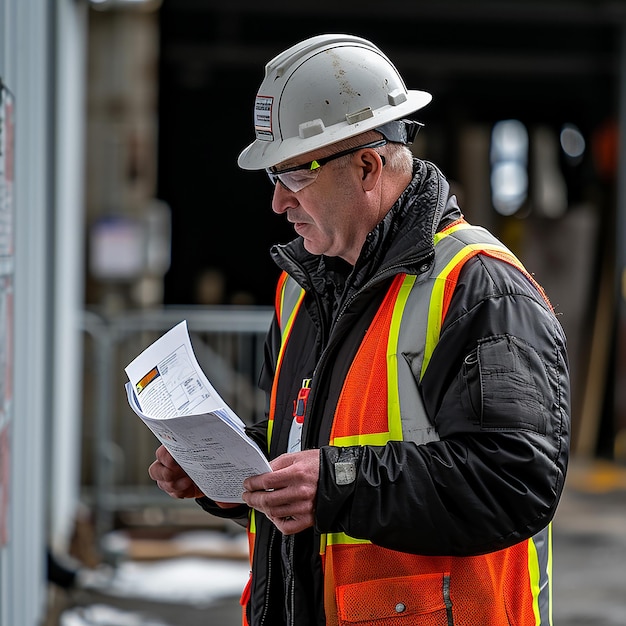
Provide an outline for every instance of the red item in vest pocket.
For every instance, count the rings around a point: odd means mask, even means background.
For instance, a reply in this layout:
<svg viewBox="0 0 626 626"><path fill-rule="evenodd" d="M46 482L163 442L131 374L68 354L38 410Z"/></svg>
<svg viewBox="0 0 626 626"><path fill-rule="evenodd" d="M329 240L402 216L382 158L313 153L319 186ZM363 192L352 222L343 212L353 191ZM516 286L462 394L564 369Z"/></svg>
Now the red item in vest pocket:
<svg viewBox="0 0 626 626"><path fill-rule="evenodd" d="M304 384L308 384L311 382L307 380L308 381L303 381L303 385L298 394L297 398L294 402L294 407L293 416L298 423L303 423L307 400L310 392L310 388L304 386Z"/></svg>
<svg viewBox="0 0 626 626"><path fill-rule="evenodd" d="M293 420L290 431L287 451L291 453L296 452L301 450L301 440L302 430L308 397L310 392L310 379L304 379L296 400L294 400Z"/></svg>

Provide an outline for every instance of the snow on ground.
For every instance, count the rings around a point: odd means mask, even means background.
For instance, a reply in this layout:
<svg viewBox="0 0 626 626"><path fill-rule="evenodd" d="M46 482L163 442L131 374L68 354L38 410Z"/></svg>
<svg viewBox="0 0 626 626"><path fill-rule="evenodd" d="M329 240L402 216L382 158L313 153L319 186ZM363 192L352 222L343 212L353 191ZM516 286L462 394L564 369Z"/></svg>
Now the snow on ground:
<svg viewBox="0 0 626 626"><path fill-rule="evenodd" d="M113 531L102 540L104 549L116 566L103 565L95 569L82 568L78 570L76 589L92 594L94 601L82 606L75 606L63 613L58 626L169 626L170 622L162 621L166 612L164 604L184 613L184 607L189 607L190 611L202 610L221 600L239 598L250 576L247 554L247 538L245 533L228 534L214 531L191 531L180 533L168 540L155 541L141 537L132 538L124 531ZM150 617L143 611L124 609L124 605L149 610L149 606L161 606L162 610L152 610L160 617Z"/></svg>
<svg viewBox="0 0 626 626"><path fill-rule="evenodd" d="M87 606L78 606L64 612L59 621L59 626L169 626L170 623L137 611L130 611L107 604L106 599L123 598L159 603L169 603L203 609L222 598L239 597L249 577L249 566L246 560L234 559L215 559L191 556L154 561L126 561L119 564L105 583L88 586L99 593L99 600Z"/></svg>
<svg viewBox="0 0 626 626"><path fill-rule="evenodd" d="M247 581L249 574L249 564L245 561L187 557L154 562L123 562L117 569L109 587L106 591L111 595L141 598L163 602L185 603L200 606L208 605L220 597L240 595Z"/></svg>

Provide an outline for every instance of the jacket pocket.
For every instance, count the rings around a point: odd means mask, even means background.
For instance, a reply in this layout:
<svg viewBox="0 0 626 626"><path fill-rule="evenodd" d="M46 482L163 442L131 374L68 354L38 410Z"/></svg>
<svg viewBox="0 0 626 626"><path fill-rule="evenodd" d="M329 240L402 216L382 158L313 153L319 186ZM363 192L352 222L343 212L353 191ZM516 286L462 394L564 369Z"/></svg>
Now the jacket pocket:
<svg viewBox="0 0 626 626"><path fill-rule="evenodd" d="M423 626L453 626L452 605L449 592L450 578L448 573L431 574L381 579L343 585L337 588L338 626L358 625L363 626L371 625L382 626L418 625Z"/></svg>
<svg viewBox="0 0 626 626"><path fill-rule="evenodd" d="M467 356L463 364L461 391L461 405L473 423L483 430L530 430L545 436L548 417L547 408L551 403L547 396L548 378L545 365L534 348L521 340L508 335L501 335L482 340L474 351Z"/></svg>

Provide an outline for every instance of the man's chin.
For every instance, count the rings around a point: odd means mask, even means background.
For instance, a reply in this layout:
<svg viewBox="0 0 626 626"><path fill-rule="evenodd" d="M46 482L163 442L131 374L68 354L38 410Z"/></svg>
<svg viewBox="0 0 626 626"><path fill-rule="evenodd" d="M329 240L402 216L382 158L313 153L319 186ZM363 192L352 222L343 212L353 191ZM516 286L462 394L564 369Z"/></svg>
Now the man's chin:
<svg viewBox="0 0 626 626"><path fill-rule="evenodd" d="M316 249L314 245L311 245L309 241L307 239L303 238L303 245L306 251L310 253L310 254L317 255L319 254Z"/></svg>

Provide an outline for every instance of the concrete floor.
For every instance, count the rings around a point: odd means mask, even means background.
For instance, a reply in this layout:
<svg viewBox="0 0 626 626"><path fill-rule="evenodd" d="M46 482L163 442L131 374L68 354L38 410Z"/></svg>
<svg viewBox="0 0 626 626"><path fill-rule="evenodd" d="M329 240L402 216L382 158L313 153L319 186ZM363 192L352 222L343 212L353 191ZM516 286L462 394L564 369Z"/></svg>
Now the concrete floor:
<svg viewBox="0 0 626 626"><path fill-rule="evenodd" d="M553 525L554 555L554 611L554 626L626 626L626 467L596 461L589 464L578 463L572 464L563 498ZM153 599L126 597L113 597L105 593L82 590L64 598L65 610L59 611L61 617L54 623L60 626L182 626L239 626L241 622L238 593L224 596L202 606L180 602L164 602ZM85 613L96 606L109 606L120 612L116 617L99 617Z"/></svg>
<svg viewBox="0 0 626 626"><path fill-rule="evenodd" d="M569 474L565 493L558 510L554 525L554 626L626 626L626 468L606 463L594 463L589 465L574 465Z"/></svg>

